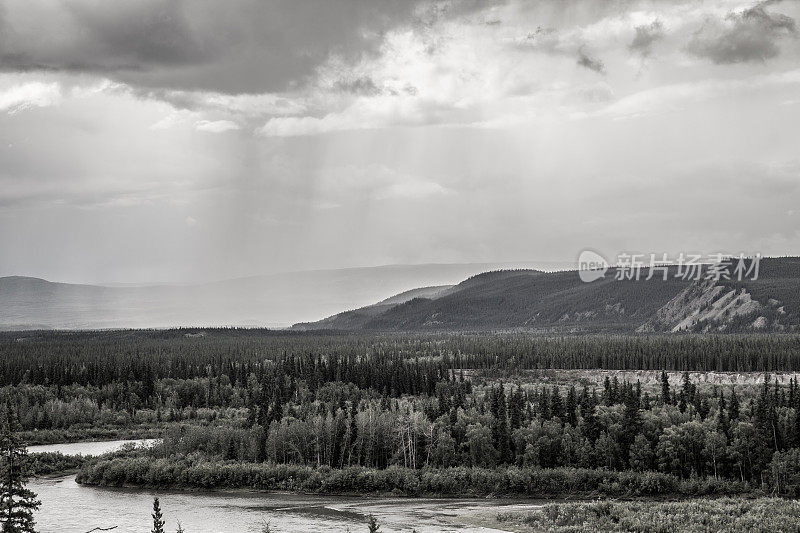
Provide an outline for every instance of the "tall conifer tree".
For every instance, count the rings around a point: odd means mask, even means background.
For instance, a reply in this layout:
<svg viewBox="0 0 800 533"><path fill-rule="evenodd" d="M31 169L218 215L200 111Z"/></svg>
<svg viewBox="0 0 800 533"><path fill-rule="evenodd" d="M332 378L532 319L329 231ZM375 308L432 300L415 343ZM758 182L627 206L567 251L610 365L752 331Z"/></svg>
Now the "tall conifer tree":
<svg viewBox="0 0 800 533"><path fill-rule="evenodd" d="M27 456L27 448L19 437L20 425L16 412L11 403L6 403L0 436L0 475L2 486L2 495L0 495L0 519L3 533L35 533L33 512L39 509L40 503L37 499L37 495L25 486L25 482L28 475Z"/></svg>

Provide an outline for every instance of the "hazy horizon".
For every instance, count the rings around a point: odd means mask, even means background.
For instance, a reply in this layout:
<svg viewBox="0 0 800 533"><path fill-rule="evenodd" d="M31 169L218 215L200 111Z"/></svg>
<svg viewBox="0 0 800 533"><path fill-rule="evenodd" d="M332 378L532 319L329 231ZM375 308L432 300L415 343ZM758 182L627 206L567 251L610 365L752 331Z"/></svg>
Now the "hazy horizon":
<svg viewBox="0 0 800 533"><path fill-rule="evenodd" d="M0 275L0 278L14 278L12 277L39 279L49 282L82 285L94 285L104 287L141 287L170 285L177 286L208 285L229 281L244 280L265 277L276 277L285 275L364 270L376 270L398 268L443 267L449 266L476 267L484 266L488 268L499 269L508 269L526 268L551 272L562 270L573 270L577 268L577 261L506 261L502 262L430 263L385 264L352 266L346 266L338 268L327 268L257 273L229 278L218 278L194 280L172 280L134 281L116 280L106 281L50 279L19 273Z"/></svg>
<svg viewBox="0 0 800 533"><path fill-rule="evenodd" d="M282 273L201 283L127 284L52 284L34 281L25 277L14 279L0 277L0 329L29 329L33 328L88 329L236 326L241 327L284 327L300 322L315 321L340 312L370 305L413 289L430 286L455 285L474 275L490 270L509 268L531 268L542 265L519 262L499 264L448 264L402 265Z"/></svg>

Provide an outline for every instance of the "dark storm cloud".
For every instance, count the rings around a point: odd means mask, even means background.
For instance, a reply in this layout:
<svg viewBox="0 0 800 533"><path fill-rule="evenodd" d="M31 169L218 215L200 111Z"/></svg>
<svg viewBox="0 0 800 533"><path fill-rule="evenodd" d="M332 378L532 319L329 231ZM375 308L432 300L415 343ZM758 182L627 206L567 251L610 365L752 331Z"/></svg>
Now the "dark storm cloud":
<svg viewBox="0 0 800 533"><path fill-rule="evenodd" d="M79 3L65 5L66 9L74 20L78 21L88 42L95 44L106 53L93 59L89 53L87 58L75 57L72 68L100 69L135 68L148 65L163 66L178 66L202 63L212 58L214 49L194 34L180 2L167 3L149 1L135 4L114 4L106 2L101 4Z"/></svg>
<svg viewBox="0 0 800 533"><path fill-rule="evenodd" d="M664 31L663 24L658 19L647 25L641 25L635 27L636 34L633 40L629 46L629 51L640 54L643 56L649 56L652 50L653 44L664 37Z"/></svg>
<svg viewBox="0 0 800 533"><path fill-rule="evenodd" d="M332 53L350 57L376 50L384 33L396 26L415 22L417 2L397 2L389 0L358 0L307 2L288 0L269 1L245 0L232 4L215 1L171 1L109 2L102 0L78 0L71 2L52 2L45 0L11 0L3 3L0 13L0 53L0 69L7 71L45 70L101 73L123 82L142 87L244 93L284 90L301 83ZM451 8L451 13L463 13L463 8Z"/></svg>
<svg viewBox="0 0 800 533"><path fill-rule="evenodd" d="M694 35L687 48L694 55L707 58L718 64L726 64L766 60L779 55L778 41L787 36L796 34L795 20L788 16L767 11L767 7L778 2L762 2L740 13L730 13L726 18L727 24L715 19L708 20Z"/></svg>
<svg viewBox="0 0 800 533"><path fill-rule="evenodd" d="M0 37L0 67L7 71L53 70L104 72L123 71L143 71L167 66L178 67L203 63L213 59L213 49L195 36L181 2L162 3L150 0L134 3L93 2L85 0L68 3L34 2L9 2L6 6L6 30Z"/></svg>
<svg viewBox="0 0 800 533"><path fill-rule="evenodd" d="M579 55L577 60L577 64L595 72L603 74L605 73L605 67L603 62L598 58L593 57L586 52L582 46L578 52Z"/></svg>

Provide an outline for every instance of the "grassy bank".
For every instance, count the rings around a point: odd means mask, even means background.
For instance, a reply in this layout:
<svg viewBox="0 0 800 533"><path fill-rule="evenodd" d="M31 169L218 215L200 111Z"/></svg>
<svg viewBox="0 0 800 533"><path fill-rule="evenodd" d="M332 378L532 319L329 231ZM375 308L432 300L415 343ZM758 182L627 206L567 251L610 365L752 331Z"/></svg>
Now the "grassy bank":
<svg viewBox="0 0 800 533"><path fill-rule="evenodd" d="M669 533L677 531L685 532L780 532L797 531L800 512L800 502L775 498L759 498L754 500L723 498L719 499L701 499L677 502L605 502L549 504L533 511L502 513L480 520L480 525L523 533L545 531L557 533L572 533L593 531L612 532L642 532Z"/></svg>

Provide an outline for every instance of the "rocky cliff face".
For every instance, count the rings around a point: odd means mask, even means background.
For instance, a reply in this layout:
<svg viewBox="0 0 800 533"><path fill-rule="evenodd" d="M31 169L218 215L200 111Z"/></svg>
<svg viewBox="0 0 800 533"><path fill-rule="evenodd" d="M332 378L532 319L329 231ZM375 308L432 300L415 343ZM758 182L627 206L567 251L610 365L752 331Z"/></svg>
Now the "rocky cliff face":
<svg viewBox="0 0 800 533"><path fill-rule="evenodd" d="M653 318L638 328L636 332L705 332L779 330L784 330L788 327L780 320L784 313L779 301L771 299L763 303L756 300L745 287L732 288L711 280L699 280L688 286L658 310Z"/></svg>

